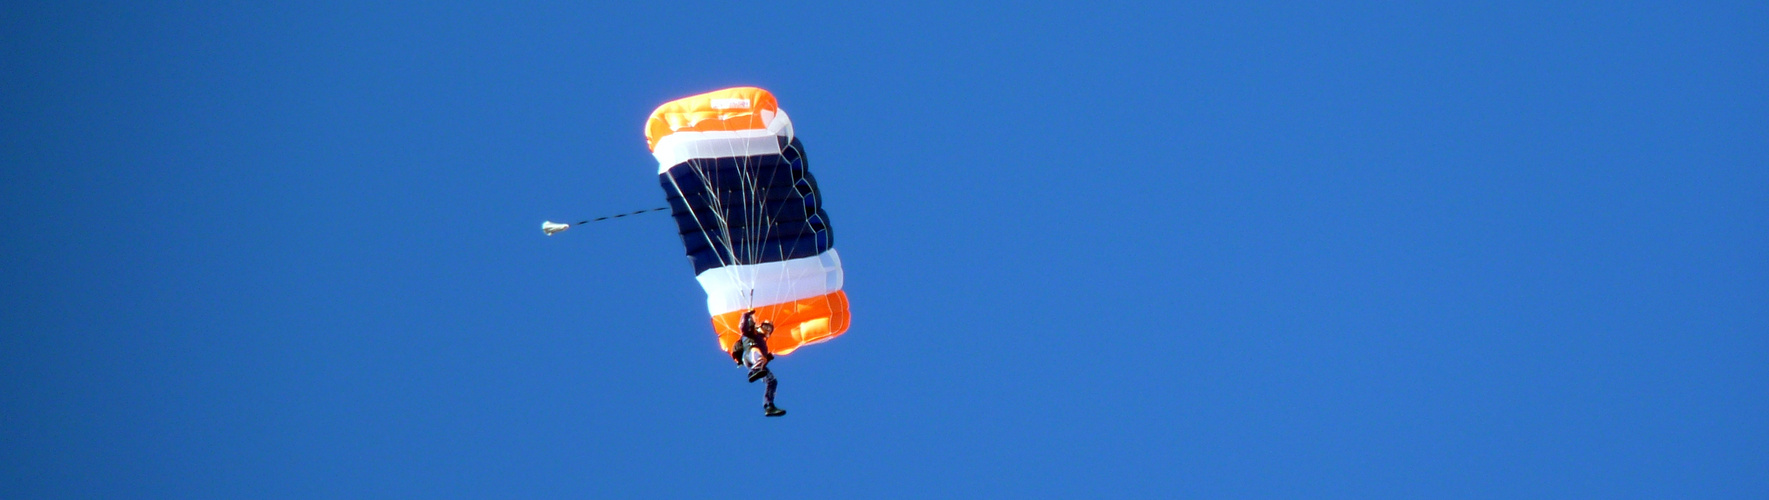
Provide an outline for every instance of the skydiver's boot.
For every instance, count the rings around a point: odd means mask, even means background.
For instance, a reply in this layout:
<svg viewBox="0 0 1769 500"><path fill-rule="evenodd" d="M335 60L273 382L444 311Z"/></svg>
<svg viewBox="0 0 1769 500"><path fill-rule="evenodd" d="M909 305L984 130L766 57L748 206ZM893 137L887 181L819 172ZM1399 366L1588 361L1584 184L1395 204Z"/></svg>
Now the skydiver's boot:
<svg viewBox="0 0 1769 500"><path fill-rule="evenodd" d="M754 382L769 375L769 371L764 367L760 367L759 369L753 370L748 374L748 382Z"/></svg>
<svg viewBox="0 0 1769 500"><path fill-rule="evenodd" d="M764 413L766 417L776 417L785 415L786 411L775 406L771 403L766 403L764 406Z"/></svg>

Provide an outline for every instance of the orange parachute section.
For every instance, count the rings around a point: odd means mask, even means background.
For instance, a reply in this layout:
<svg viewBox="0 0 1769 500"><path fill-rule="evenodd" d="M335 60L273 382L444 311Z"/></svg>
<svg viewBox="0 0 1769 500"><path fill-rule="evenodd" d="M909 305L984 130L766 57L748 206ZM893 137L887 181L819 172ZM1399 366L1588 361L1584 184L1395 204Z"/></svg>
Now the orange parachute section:
<svg viewBox="0 0 1769 500"><path fill-rule="evenodd" d="M829 340L848 330L850 318L847 296L842 290L820 297L780 304L760 305L755 308L759 320L771 321L775 326L774 332L767 340L769 349L778 356L793 352L802 346ZM729 353L741 334L739 328L743 311L734 311L712 317L712 321L719 338L720 347Z"/></svg>
<svg viewBox="0 0 1769 500"><path fill-rule="evenodd" d="M756 87L735 87L684 98L663 104L654 111L647 123L645 134L650 148L655 151L659 140L676 132L728 131L765 129L767 125L779 112L777 101L770 92Z"/></svg>

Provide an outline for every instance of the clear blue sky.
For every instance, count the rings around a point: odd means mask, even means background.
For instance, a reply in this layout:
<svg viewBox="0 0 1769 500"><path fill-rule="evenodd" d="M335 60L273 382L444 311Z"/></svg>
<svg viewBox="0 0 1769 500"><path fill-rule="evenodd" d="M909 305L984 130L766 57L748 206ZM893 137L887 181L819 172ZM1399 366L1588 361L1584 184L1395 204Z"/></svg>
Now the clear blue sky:
<svg viewBox="0 0 1769 500"><path fill-rule="evenodd" d="M1476 3L1088 3L637 2L328 4L11 2L0 8L0 217L0 498L1093 498L1758 498L1769 490L1769 79L1769 9L1762 2ZM538 224L660 206L664 198L640 128L651 108L670 99L736 84L770 88L795 120L832 216L855 315L850 333L780 360L782 420L760 417L760 393L715 347L701 294L668 217L627 218L544 238Z"/></svg>

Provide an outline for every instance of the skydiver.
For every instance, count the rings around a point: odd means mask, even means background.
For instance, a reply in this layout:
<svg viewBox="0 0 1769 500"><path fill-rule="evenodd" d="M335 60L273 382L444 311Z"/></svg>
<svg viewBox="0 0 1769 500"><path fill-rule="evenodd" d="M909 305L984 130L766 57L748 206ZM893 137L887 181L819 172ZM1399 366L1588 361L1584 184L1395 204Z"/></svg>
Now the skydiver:
<svg viewBox="0 0 1769 500"><path fill-rule="evenodd" d="M755 310L749 310L743 315L740 326L741 335L730 353L737 365L749 367L748 381L752 383L759 379L765 380L765 392L764 415L768 417L783 416L787 411L774 406L774 398L777 381L767 366L774 356L767 347L766 338L770 336L774 328L771 322L763 321L758 325L754 318Z"/></svg>

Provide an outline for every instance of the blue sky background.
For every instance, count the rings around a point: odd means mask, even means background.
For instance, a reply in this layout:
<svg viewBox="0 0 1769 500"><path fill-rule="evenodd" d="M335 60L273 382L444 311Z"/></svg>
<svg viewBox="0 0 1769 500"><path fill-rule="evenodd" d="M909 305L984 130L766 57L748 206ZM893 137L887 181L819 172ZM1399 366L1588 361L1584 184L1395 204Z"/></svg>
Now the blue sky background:
<svg viewBox="0 0 1769 500"><path fill-rule="evenodd" d="M0 252L0 498L1136 497L1259 498L1757 498L1769 489L1769 10L1762 2L1207 3L1093 1L1072 3L600 2L466 4L13 2L0 9L0 213L7 225ZM641 122L662 101L737 84L772 89L797 123L832 216L856 319L849 334L780 360L782 420L760 417L760 394L715 346L698 286L667 216L617 220L545 238L537 226L662 205Z"/></svg>

